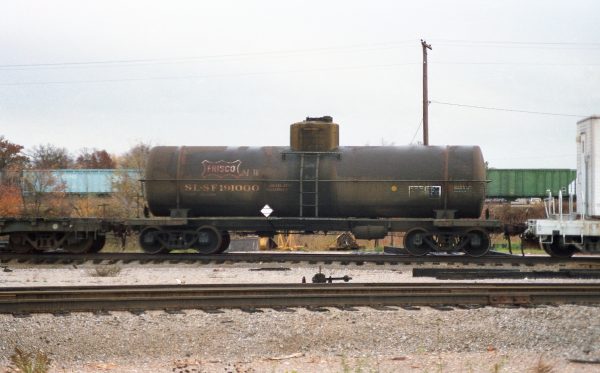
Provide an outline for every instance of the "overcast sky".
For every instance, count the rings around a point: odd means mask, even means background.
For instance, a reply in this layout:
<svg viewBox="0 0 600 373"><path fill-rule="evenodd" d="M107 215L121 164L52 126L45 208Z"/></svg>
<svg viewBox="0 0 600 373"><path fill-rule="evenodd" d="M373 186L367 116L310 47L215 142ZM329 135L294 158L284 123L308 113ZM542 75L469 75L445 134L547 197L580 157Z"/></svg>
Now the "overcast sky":
<svg viewBox="0 0 600 373"><path fill-rule="evenodd" d="M340 145L405 145L422 140L420 125L422 114L421 37L434 47L429 53L430 144L480 145L491 168L575 168L575 124L580 117L600 113L600 1L586 1L288 1L25 1L0 0L0 135L27 147L46 142L76 151L81 148L99 148L120 154L139 141L163 145L289 145L289 125L310 116L331 115L340 126ZM568 115L546 115L455 106L442 103Z"/></svg>

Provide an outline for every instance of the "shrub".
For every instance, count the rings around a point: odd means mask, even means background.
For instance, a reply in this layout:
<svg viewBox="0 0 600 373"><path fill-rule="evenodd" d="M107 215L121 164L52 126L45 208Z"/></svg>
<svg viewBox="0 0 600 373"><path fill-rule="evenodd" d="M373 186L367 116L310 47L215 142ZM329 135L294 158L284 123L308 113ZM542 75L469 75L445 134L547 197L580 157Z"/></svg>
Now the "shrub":
<svg viewBox="0 0 600 373"><path fill-rule="evenodd" d="M13 372L30 373L45 373L49 372L51 360L43 351L31 352L26 352L15 346L15 352L10 357L10 361L15 366L10 368Z"/></svg>

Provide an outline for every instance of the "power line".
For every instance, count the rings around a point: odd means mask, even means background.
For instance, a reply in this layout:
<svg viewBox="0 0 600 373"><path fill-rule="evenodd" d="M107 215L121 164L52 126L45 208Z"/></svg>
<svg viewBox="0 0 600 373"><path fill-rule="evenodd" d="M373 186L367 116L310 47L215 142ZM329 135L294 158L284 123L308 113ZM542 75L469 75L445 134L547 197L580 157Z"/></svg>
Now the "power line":
<svg viewBox="0 0 600 373"><path fill-rule="evenodd" d="M244 58L260 56L280 56L304 54L327 52L339 52L368 51L384 49L392 49L404 45L408 45L409 41L398 41L396 42L362 44L313 48L290 50L281 50L254 52L221 54L198 56L170 58L130 59L99 60L95 61L72 61L52 63L18 64L10 64L0 65L1 70L48 68L71 67L83 67L109 65L132 65L145 64L168 63L176 63L237 58Z"/></svg>
<svg viewBox="0 0 600 373"><path fill-rule="evenodd" d="M6 64L0 65L0 70L19 70L93 67L106 66L112 66L152 64L185 63L212 60L258 57L262 56L290 56L315 53L328 53L362 51L371 51L385 49L392 49L413 44L411 40L396 41L364 44L345 45L300 49L274 50L268 51L231 53L197 56L137 59L116 59L89 61L70 61L51 63L13 64ZM600 43L566 42L537 42L503 41L461 40L439 39L439 43L443 45L476 45L501 47L506 46L537 46L547 47L551 46L558 47L563 46L593 48L600 48ZM489 64L487 63L470 63L463 64ZM492 64L504 64L502 63L488 63ZM573 66L569 64L564 66Z"/></svg>
<svg viewBox="0 0 600 373"><path fill-rule="evenodd" d="M566 67L570 67L577 66L581 67L590 66L600 66L600 63L546 63L524 62L472 62L464 61L466 62L436 61L432 61L431 64L440 65L493 65L520 66L535 66Z"/></svg>
<svg viewBox="0 0 600 373"><path fill-rule="evenodd" d="M83 62L78 65L67 64L55 65L30 65L34 67L5 67L0 66L0 71L29 71L43 69L54 69L52 70L65 69L96 68L115 67L143 66L165 64L193 63L196 62L208 61L208 58L204 60L199 59L189 58L176 59L152 62L152 60L139 60L139 62L132 62L135 60L130 60L126 63L113 63L97 64L93 62ZM585 67L600 66L600 63L552 63L518 62L480 62L458 61L454 62L450 61L430 61L429 64L436 65L440 65L459 66L463 65L486 66L521 66L544 67ZM371 49L367 50L360 50L360 52L367 51L373 51L377 49Z"/></svg>
<svg viewBox="0 0 600 373"><path fill-rule="evenodd" d="M466 46L472 45L496 47L528 47L560 49L588 49L590 48L595 49L600 48L600 43L596 42L552 42L530 41L503 41L481 40L463 40L441 39L436 39L434 43L444 45L458 45L462 44Z"/></svg>
<svg viewBox="0 0 600 373"><path fill-rule="evenodd" d="M600 42L570 42L566 41L560 42L553 42L531 41L506 41L494 40L496 41L488 40L481 40L447 39L438 39L438 41L443 42L467 43L478 44L505 44L528 45L568 45L591 46L600 46Z"/></svg>
<svg viewBox="0 0 600 373"><path fill-rule="evenodd" d="M489 107L472 105L454 103L431 100L428 102L436 104L453 106L489 110L500 111L525 113L529 114L546 115L556 116L575 117L584 118L589 115L566 114L560 113L554 113L534 111L530 111L514 109L506 108Z"/></svg>
<svg viewBox="0 0 600 373"><path fill-rule="evenodd" d="M78 80L54 81L23 82L7 83L0 83L0 86L22 86L45 85L58 85L79 84L102 83L134 82L160 80L175 80L215 78L237 77L246 76L256 76L276 74L289 74L310 72L331 71L356 70L379 68L392 68L400 66L417 65L421 63L403 63L391 64L337 67L325 68L304 69L281 71L247 72L248 73L216 74L198 75L176 76L150 77L146 78L130 78L108 79Z"/></svg>

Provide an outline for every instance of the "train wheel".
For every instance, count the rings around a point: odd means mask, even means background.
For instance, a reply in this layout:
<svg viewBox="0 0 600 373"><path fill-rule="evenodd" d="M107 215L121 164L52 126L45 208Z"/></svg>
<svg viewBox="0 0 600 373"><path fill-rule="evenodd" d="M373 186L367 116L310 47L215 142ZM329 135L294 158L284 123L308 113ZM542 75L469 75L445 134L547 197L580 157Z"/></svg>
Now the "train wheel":
<svg viewBox="0 0 600 373"><path fill-rule="evenodd" d="M225 230L222 234L222 241L218 251L216 252L221 253L222 253L226 251L228 249L231 242L231 238L230 234L226 231Z"/></svg>
<svg viewBox="0 0 600 373"><path fill-rule="evenodd" d="M67 237L66 243L64 249L69 252L75 254L80 254L88 252L91 248L94 242L94 239L92 235L88 235L85 237L78 237L74 232L73 237Z"/></svg>
<svg viewBox="0 0 600 373"><path fill-rule="evenodd" d="M577 250L575 246L571 245L565 245L562 236L554 236L552 244L541 244L543 249L546 253L552 257L559 258L568 258L572 257Z"/></svg>
<svg viewBox="0 0 600 373"><path fill-rule="evenodd" d="M10 235L8 247L9 250L15 253L21 254L25 254L29 253L34 250L34 248L27 239L27 233L14 233Z"/></svg>
<svg viewBox="0 0 600 373"><path fill-rule="evenodd" d="M478 229L474 229L467 232L467 233L463 238L463 240L466 240L463 247L464 252L469 256L474 257L480 257L488 253L490 248L490 239L488 234L484 231Z"/></svg>
<svg viewBox="0 0 600 373"><path fill-rule="evenodd" d="M88 252L95 253L96 253L102 250L102 249L105 245L106 241L106 236L104 235L97 235L93 242L91 247Z"/></svg>
<svg viewBox="0 0 600 373"><path fill-rule="evenodd" d="M206 255L219 253L222 246L223 241L223 237L222 233L218 231L215 227L211 226L204 226L196 229L197 235L197 241L191 246L195 249L200 253Z"/></svg>
<svg viewBox="0 0 600 373"><path fill-rule="evenodd" d="M164 233L160 228L154 227L147 227L140 232L139 239L139 243L144 252L150 254L158 254L166 251L163 237Z"/></svg>
<svg viewBox="0 0 600 373"><path fill-rule="evenodd" d="M427 231L421 228L416 228L409 231L405 234L404 241L404 247L411 255L416 256L424 256L431 250L425 239L427 235Z"/></svg>

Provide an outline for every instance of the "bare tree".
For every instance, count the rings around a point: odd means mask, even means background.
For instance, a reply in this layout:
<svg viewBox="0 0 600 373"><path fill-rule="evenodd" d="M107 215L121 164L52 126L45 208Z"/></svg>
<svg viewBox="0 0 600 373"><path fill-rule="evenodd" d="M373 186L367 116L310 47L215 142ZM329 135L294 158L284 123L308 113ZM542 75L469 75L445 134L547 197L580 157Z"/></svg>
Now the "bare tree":
<svg viewBox="0 0 600 373"><path fill-rule="evenodd" d="M142 212L143 195L142 194L142 185L140 179L142 179L142 173L136 170L129 170L115 174L112 181L113 191L111 195L113 212L114 212L121 217L140 217Z"/></svg>
<svg viewBox="0 0 600 373"><path fill-rule="evenodd" d="M30 162L32 167L36 169L61 169L70 168L73 163L72 157L71 157L66 148L61 148L50 144L40 145L34 147L29 153Z"/></svg>
<svg viewBox="0 0 600 373"><path fill-rule="evenodd" d="M87 169L113 169L117 166L115 162L106 150L91 149L83 148L80 153L75 162L75 166L78 168Z"/></svg>
<svg viewBox="0 0 600 373"><path fill-rule="evenodd" d="M119 206L119 212L121 216L138 217L147 210L142 206L143 202L143 191L141 179L144 179L145 170L152 144L140 142L132 147L132 148L120 157L118 163L120 168L129 170L124 171L113 178L113 185L114 193L112 194L113 206Z"/></svg>
<svg viewBox="0 0 600 373"><path fill-rule="evenodd" d="M120 156L118 164L119 168L133 169L140 170L145 170L152 145L153 144L141 142L132 147L129 151Z"/></svg>
<svg viewBox="0 0 600 373"><path fill-rule="evenodd" d="M23 211L25 215L42 217L51 216L69 216L70 209L66 195L66 184L50 170L28 170L23 173L21 193L22 193Z"/></svg>

